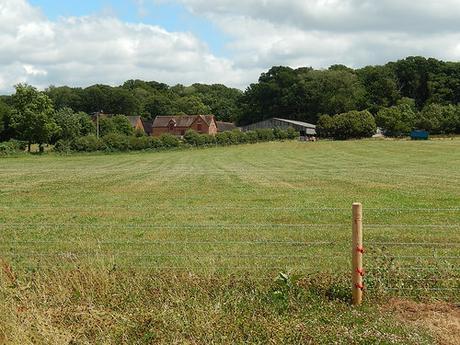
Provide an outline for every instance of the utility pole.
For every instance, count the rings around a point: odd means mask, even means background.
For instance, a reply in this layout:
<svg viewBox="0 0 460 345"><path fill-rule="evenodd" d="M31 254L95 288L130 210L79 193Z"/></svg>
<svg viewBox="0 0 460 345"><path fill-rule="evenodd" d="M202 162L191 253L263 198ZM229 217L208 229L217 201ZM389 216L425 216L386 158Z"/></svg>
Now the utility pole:
<svg viewBox="0 0 460 345"><path fill-rule="evenodd" d="M97 122L96 120L97 124L97 138L99 139L100 132L99 121L99 116L101 112L102 114L102 110L96 113Z"/></svg>

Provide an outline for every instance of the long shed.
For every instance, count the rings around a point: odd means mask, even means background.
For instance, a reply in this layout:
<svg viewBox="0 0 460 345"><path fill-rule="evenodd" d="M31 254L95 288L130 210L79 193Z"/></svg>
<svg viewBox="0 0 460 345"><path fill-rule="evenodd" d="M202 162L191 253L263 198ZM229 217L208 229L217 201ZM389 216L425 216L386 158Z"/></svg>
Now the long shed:
<svg viewBox="0 0 460 345"><path fill-rule="evenodd" d="M287 119L276 118L269 119L241 127L242 131L247 131L251 130L269 128L273 129L276 128L286 129L290 127L293 128L300 133L301 136L316 136L316 126L312 124L300 121Z"/></svg>

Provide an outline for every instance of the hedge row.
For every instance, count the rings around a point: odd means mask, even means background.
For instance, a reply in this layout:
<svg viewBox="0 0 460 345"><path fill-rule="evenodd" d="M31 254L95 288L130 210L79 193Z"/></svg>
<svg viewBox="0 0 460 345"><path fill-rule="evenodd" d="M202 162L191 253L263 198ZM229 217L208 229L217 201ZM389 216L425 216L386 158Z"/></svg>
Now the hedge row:
<svg viewBox="0 0 460 345"><path fill-rule="evenodd" d="M103 151L116 152L120 151L153 150L175 148L183 146L188 147L193 146L197 147L208 146L218 146L235 145L245 143L253 143L277 140L294 139L299 135L294 129L290 128L286 130L276 129L260 129L253 131L243 132L236 130L229 132L221 132L214 136L203 134L199 134L191 130L186 132L182 140L175 136L168 134L164 134L160 137L136 136L128 136L118 133L110 133L99 139L93 135L86 136L77 138L71 141L59 140L55 146L55 151L60 152L86 152Z"/></svg>
<svg viewBox="0 0 460 345"><path fill-rule="evenodd" d="M13 139L10 140L5 142L1 142L0 145L0 155L8 155L23 152L27 146L26 142Z"/></svg>

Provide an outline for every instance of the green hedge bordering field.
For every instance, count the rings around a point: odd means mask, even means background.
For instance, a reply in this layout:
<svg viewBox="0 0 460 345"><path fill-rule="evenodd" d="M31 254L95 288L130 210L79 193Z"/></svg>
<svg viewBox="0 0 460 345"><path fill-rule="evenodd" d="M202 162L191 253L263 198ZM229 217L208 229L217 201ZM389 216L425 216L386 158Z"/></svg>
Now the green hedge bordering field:
<svg viewBox="0 0 460 345"><path fill-rule="evenodd" d="M253 131L243 132L236 130L229 132L221 132L214 136L205 134L200 134L191 130L187 131L182 139L169 134L164 134L160 137L134 136L129 136L117 133L110 133L99 139L92 135L77 138L71 141L59 140L56 144L54 150L61 153L80 152L94 152L98 151L115 152L147 150L153 150L168 149L182 147L194 147L223 146L272 141L278 140L294 139L299 135L294 129L290 128L286 130L280 129L260 129Z"/></svg>

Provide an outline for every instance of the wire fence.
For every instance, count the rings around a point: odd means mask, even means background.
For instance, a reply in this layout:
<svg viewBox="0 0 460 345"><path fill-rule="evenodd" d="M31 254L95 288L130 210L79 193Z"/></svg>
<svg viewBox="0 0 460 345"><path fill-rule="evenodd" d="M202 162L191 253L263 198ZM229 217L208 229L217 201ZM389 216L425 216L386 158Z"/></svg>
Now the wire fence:
<svg viewBox="0 0 460 345"><path fill-rule="evenodd" d="M44 265L67 265L97 262L128 269L166 270L172 271L237 273L248 272L254 280L272 280L279 273L306 277L324 273L349 276L350 270L351 227L350 208L295 206L291 207L237 206L215 207L211 205L186 206L179 211L185 213L196 210L217 211L240 211L238 219L230 213L226 220L195 219L192 223L184 219L170 218L171 206L95 206L43 205L34 207L0 206L0 257L17 267L29 268ZM364 233L364 270L359 272L364 278L362 289L367 292L416 297L425 296L459 302L460 288L460 208L384 207L365 208ZM125 211L134 211L142 209L142 217L126 217ZM92 212L116 212L115 218L110 214L94 218ZM58 221L69 212L71 217L62 221ZM292 216L292 212L300 212L300 215ZM447 216L441 221L440 213Z"/></svg>

